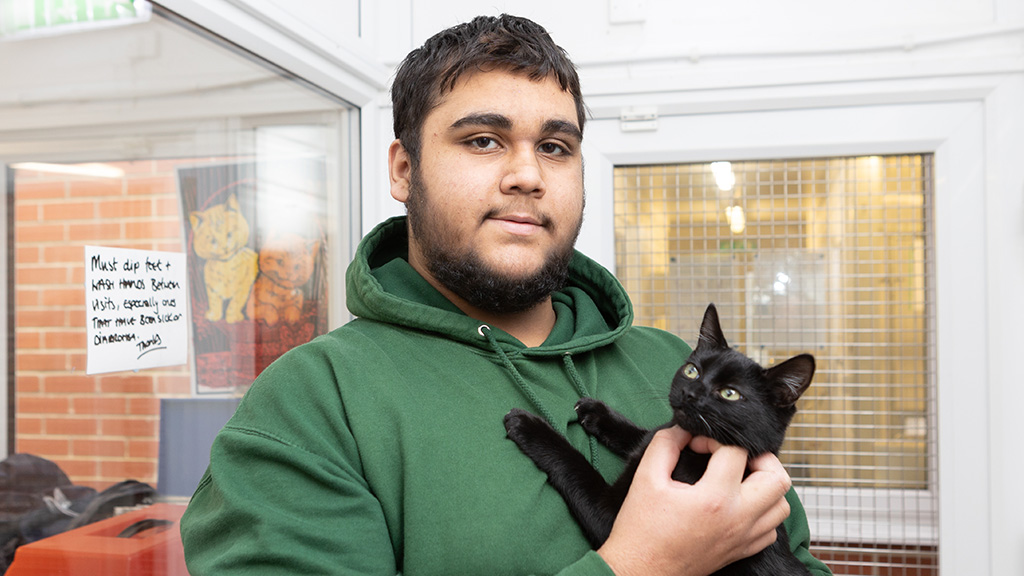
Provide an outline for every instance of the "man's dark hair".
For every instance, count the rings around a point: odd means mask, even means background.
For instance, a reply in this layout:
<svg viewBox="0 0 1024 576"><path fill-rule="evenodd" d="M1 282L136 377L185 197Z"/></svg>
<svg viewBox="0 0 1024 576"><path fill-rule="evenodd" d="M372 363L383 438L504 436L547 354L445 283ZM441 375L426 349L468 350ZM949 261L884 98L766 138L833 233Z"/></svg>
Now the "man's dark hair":
<svg viewBox="0 0 1024 576"><path fill-rule="evenodd" d="M427 115L440 101L443 96L453 90L460 77L467 72L501 70L524 75L533 80L540 80L551 76L574 98L579 126L582 132L586 114L577 72L566 52L554 43L545 29L529 19L504 14L498 17L481 16L438 33L426 41L423 46L410 52L398 68L392 88L392 98L395 137L399 139L414 163L419 159L421 129Z"/></svg>

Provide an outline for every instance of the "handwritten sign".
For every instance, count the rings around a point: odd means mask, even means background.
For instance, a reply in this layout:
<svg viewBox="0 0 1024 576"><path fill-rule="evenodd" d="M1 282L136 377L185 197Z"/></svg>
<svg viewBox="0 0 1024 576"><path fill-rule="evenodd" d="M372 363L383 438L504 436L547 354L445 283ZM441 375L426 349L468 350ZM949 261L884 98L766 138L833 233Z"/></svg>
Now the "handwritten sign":
<svg viewBox="0 0 1024 576"><path fill-rule="evenodd" d="M85 281L87 336L87 374L140 369L183 364L187 362L187 312L186 293L187 271L185 254L86 246L85 251Z"/></svg>

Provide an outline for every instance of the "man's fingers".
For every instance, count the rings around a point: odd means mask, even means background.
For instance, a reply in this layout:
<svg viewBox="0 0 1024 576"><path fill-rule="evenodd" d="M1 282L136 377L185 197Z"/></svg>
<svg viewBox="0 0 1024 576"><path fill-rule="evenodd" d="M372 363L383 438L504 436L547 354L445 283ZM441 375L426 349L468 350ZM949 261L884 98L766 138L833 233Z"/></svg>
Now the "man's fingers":
<svg viewBox="0 0 1024 576"><path fill-rule="evenodd" d="M792 485L791 479L783 466L776 456L770 453L766 453L750 460L749 464L750 474L744 483L749 489L748 495L755 498L760 497L767 501L773 501L785 495Z"/></svg>
<svg viewBox="0 0 1024 576"><path fill-rule="evenodd" d="M711 446L713 450L704 475L699 482L717 486L738 486L742 480L747 467L748 455L747 451L738 446Z"/></svg>
<svg viewBox="0 0 1024 576"><path fill-rule="evenodd" d="M641 470L645 468L658 475L664 477L670 476L679 460L679 455L683 448L690 442L692 435L676 426L657 431L646 449L639 466Z"/></svg>
<svg viewBox="0 0 1024 576"><path fill-rule="evenodd" d="M718 441L705 436L696 436L690 441L689 448L696 453L708 454L712 453L722 446Z"/></svg>

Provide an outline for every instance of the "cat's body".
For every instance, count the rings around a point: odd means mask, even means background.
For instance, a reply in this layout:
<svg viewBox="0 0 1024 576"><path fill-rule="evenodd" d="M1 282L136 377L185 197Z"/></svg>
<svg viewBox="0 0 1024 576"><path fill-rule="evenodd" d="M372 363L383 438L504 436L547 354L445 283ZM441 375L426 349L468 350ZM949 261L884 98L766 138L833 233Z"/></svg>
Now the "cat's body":
<svg viewBox="0 0 1024 576"><path fill-rule="evenodd" d="M215 205L205 210L191 212L189 218L193 233L193 251L204 260L204 282L207 294L208 308L205 317L211 321L225 320L229 324L237 323L245 318L243 311L250 291L257 274L257 253L247 246L250 232L249 224L240 211L237 198L232 194L226 202Z"/></svg>
<svg viewBox="0 0 1024 576"><path fill-rule="evenodd" d="M295 323L301 318L305 298L302 289L312 276L320 242L306 239L296 234L281 232L271 235L260 248L259 257L259 274L253 286L246 308L246 314L250 319L263 321L269 326L275 326L278 322Z"/></svg>
<svg viewBox="0 0 1024 576"><path fill-rule="evenodd" d="M744 447L752 457L765 452L777 453L795 409L795 402L810 383L814 368L814 358L803 353L767 370L728 346L720 328L716 309L710 304L704 316L697 347L673 379L669 399L674 417L661 428L677 425L695 435L709 436L723 444ZM576 406L580 423L586 431L625 459L625 471L609 486L581 453L543 419L515 408L504 418L508 435L548 476L549 481L561 494L593 546L597 548L606 540L631 483L642 454L656 431L639 427L598 400L583 398ZM810 573L790 551L787 534L780 525L777 541L762 552L729 565L715 573L719 575L802 575ZM692 484L702 477L710 456L685 449L672 475L674 479Z"/></svg>

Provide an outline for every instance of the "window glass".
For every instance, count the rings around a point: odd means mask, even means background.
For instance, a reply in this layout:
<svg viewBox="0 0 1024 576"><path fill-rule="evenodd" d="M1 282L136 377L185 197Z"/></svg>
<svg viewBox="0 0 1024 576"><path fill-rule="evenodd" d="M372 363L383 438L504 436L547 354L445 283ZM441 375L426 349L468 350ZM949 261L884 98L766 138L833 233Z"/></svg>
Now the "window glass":
<svg viewBox="0 0 1024 576"><path fill-rule="evenodd" d="M633 299L638 323L667 329L694 343L704 309L710 301L716 303L728 342L766 367L802 352L813 353L818 364L813 384L801 399L781 456L809 510L813 534L829 546L843 548L842 562L896 565L934 563L937 532L934 396L935 377L931 229L931 155L905 155L616 167L615 172L616 272ZM864 560L848 551L851 545L903 549L888 560Z"/></svg>
<svg viewBox="0 0 1024 576"><path fill-rule="evenodd" d="M187 499L208 459L209 441L255 376L283 352L343 322L342 279L354 223L349 201L358 119L355 108L157 9L148 21L100 30L0 42L0 161L6 198L7 371L8 375L6 451L46 459L66 475L70 484L100 492L129 479L153 486L163 499Z"/></svg>

